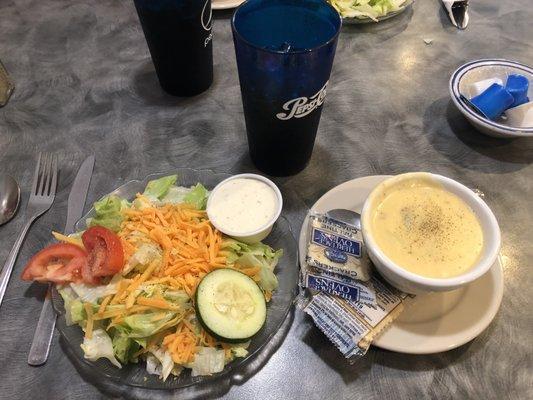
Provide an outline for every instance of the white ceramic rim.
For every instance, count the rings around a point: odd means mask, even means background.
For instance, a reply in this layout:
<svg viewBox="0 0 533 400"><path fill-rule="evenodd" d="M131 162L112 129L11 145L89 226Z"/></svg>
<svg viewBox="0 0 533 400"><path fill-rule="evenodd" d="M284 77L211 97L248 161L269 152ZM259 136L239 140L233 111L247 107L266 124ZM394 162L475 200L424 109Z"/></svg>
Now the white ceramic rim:
<svg viewBox="0 0 533 400"><path fill-rule="evenodd" d="M213 226L228 236L237 237L243 237L252 236L264 231L273 225L280 216L283 206L283 199L280 191L276 184L269 179L259 174L247 173L237 174L223 180L214 187L209 196L206 209L209 219ZM209 217L209 212L212 196L222 185L231 180L237 179L240 178L256 179L265 183L272 188L276 195L278 203L276 212L269 222L263 225L259 228L248 232L234 232L226 229L222 229L214 220Z"/></svg>
<svg viewBox="0 0 533 400"><path fill-rule="evenodd" d="M528 136L533 135L533 127L522 128L509 126L497 123L483 117L472 111L460 96L459 84L463 76L468 72L473 69L485 66L499 66L512 67L533 74L533 69L523 64L503 59L480 59L464 64L455 70L451 76L449 83L449 89L452 100L456 106L465 116L470 117L478 123L488 129L496 131L503 135L522 136Z"/></svg>
<svg viewBox="0 0 533 400"><path fill-rule="evenodd" d="M436 174L424 172L412 172L410 173L400 174L387 179L374 188L365 202L361 214L361 221L363 234L366 246L372 249L373 253L377 257L384 267L390 270L395 274L408 281L421 285L429 287L436 287L444 289L448 287L453 288L467 284L477 279L486 273L496 261L498 256L501 244L501 235L498 223L492 211L484 201L470 189L462 184L450 178ZM447 278L431 278L418 275L401 267L384 254L377 245L370 231L366 229L364 221L369 219L373 201L384 186L392 181L399 181L413 177L413 174L425 174L429 175L434 179L440 182L444 182L458 190L460 194L454 193L460 197L468 198L468 201L476 204L484 215L489 223L488 233L492 236L492 240L498 245L489 249L482 259L477 262L475 266L463 274L455 277ZM479 212L474 210L476 214ZM488 232L484 231L484 235Z"/></svg>
<svg viewBox="0 0 533 400"><path fill-rule="evenodd" d="M212 0L212 9L215 10L224 10L236 8L246 0L237 0L229 1L231 0L223 1Z"/></svg>
<svg viewBox="0 0 533 400"><path fill-rule="evenodd" d="M452 350L469 342L478 336L488 327L495 317L500 307L503 298L504 286L502 263L499 256L497 261L489 270L486 274L491 274L495 285L492 297L484 313L480 315L472 316L477 320L473 327L456 334L450 340L450 335L440 336L429 336L432 340L425 343L420 343L415 347L407 347L403 341L395 340L387 335L389 331L391 336L396 332L390 329L408 330L412 330L411 325L402 323L401 321L395 320L389 329L378 335L371 345L383 349L408 354L433 354ZM453 308L438 319L441 321L447 319L457 311Z"/></svg>

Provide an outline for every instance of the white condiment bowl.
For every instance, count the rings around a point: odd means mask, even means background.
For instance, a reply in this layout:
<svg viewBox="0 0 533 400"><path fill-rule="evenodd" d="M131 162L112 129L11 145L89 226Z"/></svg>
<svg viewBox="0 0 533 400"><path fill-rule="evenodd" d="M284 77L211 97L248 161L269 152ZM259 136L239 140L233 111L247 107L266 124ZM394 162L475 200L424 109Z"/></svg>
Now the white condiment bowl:
<svg viewBox="0 0 533 400"><path fill-rule="evenodd" d="M364 203L361 218L363 238L370 258L379 272L390 284L403 291L409 293L417 294L436 291L450 291L466 285L484 275L496 261L499 252L501 240L499 225L492 211L484 201L470 189L454 180L440 175L421 172L416 172L398 175L384 181L375 188ZM429 177L444 186L443 188L457 196L469 206L477 216L482 228L484 243L481 255L477 263L471 268L461 275L449 278L431 278L422 276L409 271L401 267L384 254L375 241L370 226L371 214L381 193L386 189L398 183L402 180L423 177Z"/></svg>
<svg viewBox="0 0 533 400"><path fill-rule="evenodd" d="M477 112L471 109L468 100L475 96L476 93L473 88L473 84L491 78L500 78L505 85L507 78L510 74L519 74L527 77L530 83L528 93L529 98L533 100L533 69L521 63L506 60L496 59L483 59L467 63L459 67L452 75L449 82L449 89L452 101L458 109L475 128L482 133L493 137L504 138L529 137L533 137L533 127L520 127L512 126L506 121L500 118L498 121L493 121L481 115Z"/></svg>
<svg viewBox="0 0 533 400"><path fill-rule="evenodd" d="M250 244L257 243L266 238L271 231L275 222L279 217L281 213L283 205L283 201L281 193L278 187L272 181L265 177L257 174L246 173L232 176L220 182L212 191L208 199L206 210L209 218L214 227L221 232L242 242ZM255 179L265 183L274 191L277 200L276 211L271 219L265 224L252 231L246 232L239 232L231 231L219 224L216 220L211 218L210 213L210 208L211 202L214 197L213 195L217 190L219 188L230 180L239 179L244 179L242 178Z"/></svg>

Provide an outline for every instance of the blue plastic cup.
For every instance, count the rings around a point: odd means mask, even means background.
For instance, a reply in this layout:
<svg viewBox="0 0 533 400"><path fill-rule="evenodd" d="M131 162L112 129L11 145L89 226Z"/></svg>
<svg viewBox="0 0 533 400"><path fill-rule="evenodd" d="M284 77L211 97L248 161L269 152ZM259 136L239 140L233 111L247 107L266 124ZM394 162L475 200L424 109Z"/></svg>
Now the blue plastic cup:
<svg viewBox="0 0 533 400"><path fill-rule="evenodd" d="M501 116L504 111L511 106L514 101L514 97L501 85L494 83L483 92L469 101L483 114L483 115L492 120L494 120Z"/></svg>
<svg viewBox="0 0 533 400"><path fill-rule="evenodd" d="M341 22L338 12L324 0L248 0L237 9L232 20L232 26L243 105L250 155L257 168L270 175L281 176L291 175L303 170L310 160L331 71Z"/></svg>
<svg viewBox="0 0 533 400"><path fill-rule="evenodd" d="M515 107L530 101L527 95L528 91L529 81L525 76L517 74L513 74L508 76L505 89L513 96L514 100L510 107Z"/></svg>

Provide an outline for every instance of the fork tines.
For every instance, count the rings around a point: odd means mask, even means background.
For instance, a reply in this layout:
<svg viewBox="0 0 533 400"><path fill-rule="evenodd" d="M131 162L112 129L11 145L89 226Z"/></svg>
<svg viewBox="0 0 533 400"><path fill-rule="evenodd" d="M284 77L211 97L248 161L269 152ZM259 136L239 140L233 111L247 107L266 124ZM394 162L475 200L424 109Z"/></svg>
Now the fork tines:
<svg viewBox="0 0 533 400"><path fill-rule="evenodd" d="M35 171L31 194L35 196L54 196L55 194L57 183L57 157L52 154L44 152L45 153L39 153L39 155Z"/></svg>

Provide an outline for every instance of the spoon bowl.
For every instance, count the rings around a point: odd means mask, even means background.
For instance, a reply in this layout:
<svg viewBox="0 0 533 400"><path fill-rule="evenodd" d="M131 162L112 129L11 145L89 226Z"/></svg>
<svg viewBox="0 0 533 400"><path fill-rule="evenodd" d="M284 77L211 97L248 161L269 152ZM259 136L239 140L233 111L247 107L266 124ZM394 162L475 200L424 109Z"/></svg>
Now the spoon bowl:
<svg viewBox="0 0 533 400"><path fill-rule="evenodd" d="M361 215L355 211L344 209L334 209L326 212L327 216L355 227L356 229L361 230Z"/></svg>
<svg viewBox="0 0 533 400"><path fill-rule="evenodd" d="M12 219L16 213L20 203L20 188L18 184L14 178L8 175L4 174L0 174L0 226L6 223Z"/></svg>

